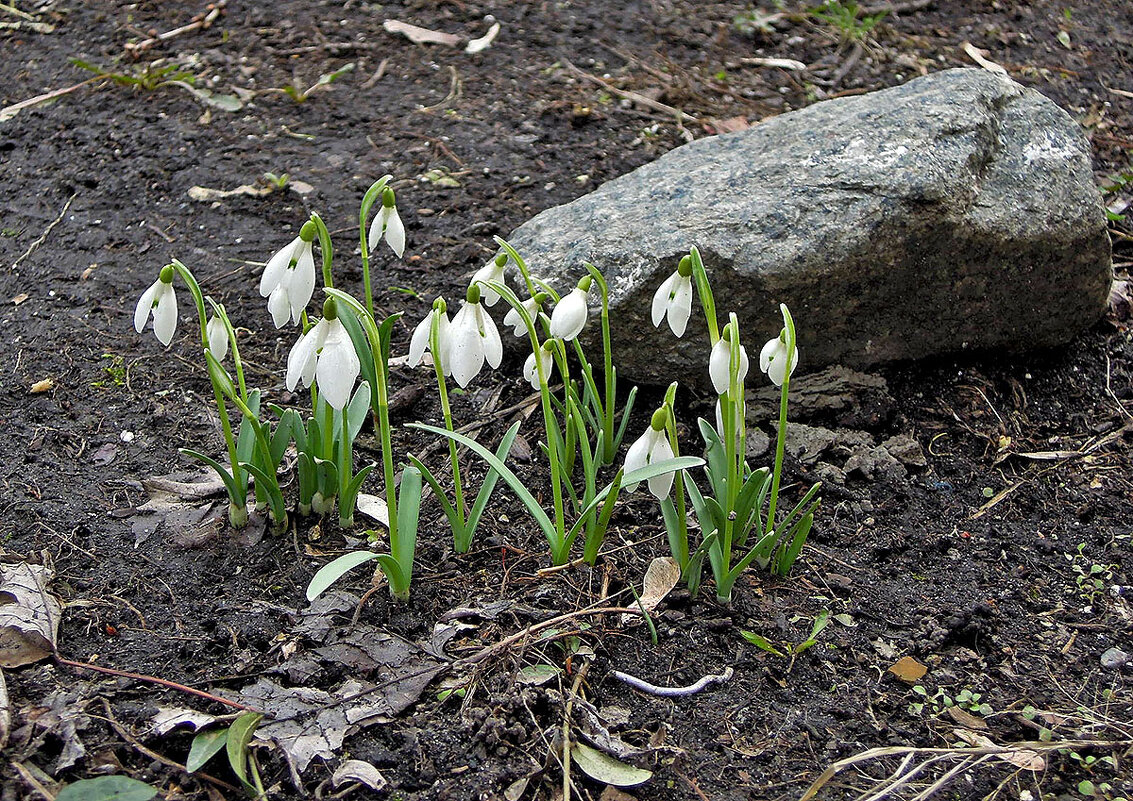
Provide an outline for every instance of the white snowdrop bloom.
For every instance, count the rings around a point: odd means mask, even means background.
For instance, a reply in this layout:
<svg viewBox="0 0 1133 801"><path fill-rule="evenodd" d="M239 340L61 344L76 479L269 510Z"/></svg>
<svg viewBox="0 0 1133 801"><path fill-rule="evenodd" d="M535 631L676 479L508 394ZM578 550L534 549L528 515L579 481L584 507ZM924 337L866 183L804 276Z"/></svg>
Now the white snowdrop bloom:
<svg viewBox="0 0 1133 801"><path fill-rule="evenodd" d="M280 328L290 322L298 323L314 292L315 280L315 267L313 255L313 242L316 230L314 223L308 221L303 227L299 236L275 254L269 261L262 274L259 289L261 296L268 298L268 306L276 328Z"/></svg>
<svg viewBox="0 0 1133 801"><path fill-rule="evenodd" d="M395 204L395 196L392 189L386 187L382 194L382 206L380 212L374 217L369 229L367 242L369 250L373 253L383 238L398 258L403 257L406 241L405 229Z"/></svg>
<svg viewBox="0 0 1133 801"><path fill-rule="evenodd" d="M407 366L414 367L421 363L425 352L429 351L435 363L439 362L445 375L451 375L445 355L449 338L450 322L443 304L443 299L439 299L439 309L436 302L433 308L415 328L412 335L407 358ZM438 332L438 352L433 354L431 344L431 333L434 318L437 320Z"/></svg>
<svg viewBox="0 0 1133 801"><path fill-rule="evenodd" d="M153 319L153 330L158 340L165 346L169 345L175 332L177 323L177 303L172 283L174 270L170 267L164 267L159 277L141 296L137 304L134 315L134 327L139 334L143 331L151 315Z"/></svg>
<svg viewBox="0 0 1133 801"><path fill-rule="evenodd" d="M575 339L583 329L587 321L588 313L587 303L589 283L589 276L583 279L586 284L586 289L581 286L576 287L559 301L551 315L550 330L551 336L568 341Z"/></svg>
<svg viewBox="0 0 1133 801"><path fill-rule="evenodd" d="M469 290L469 295L449 325L446 352L443 356L446 368L461 387L465 387L480 371L486 361L493 369L498 367L502 359L503 351L502 341L495 323L479 301L479 292L474 284Z"/></svg>
<svg viewBox="0 0 1133 801"><path fill-rule="evenodd" d="M674 458L674 454L665 429L665 424L668 413L663 407L655 413L649 427L644 434L631 445L627 452L624 464L624 472L628 474L632 471L660 461ZM647 483L652 494L659 499L667 497L674 480L675 472L668 472L649 479ZM622 488L627 492L634 492L638 486L637 482Z"/></svg>
<svg viewBox="0 0 1133 801"><path fill-rule="evenodd" d="M219 362L223 362L227 354L229 346L228 332L222 320L217 316L213 316L209 320L206 326L206 333L210 351L215 359Z"/></svg>
<svg viewBox="0 0 1133 801"><path fill-rule="evenodd" d="M653 326L659 327L663 319L667 318L670 329L678 338L684 335L691 314L693 297L691 275L683 275L677 270L660 285L653 298L651 311Z"/></svg>
<svg viewBox="0 0 1133 801"><path fill-rule="evenodd" d="M710 354L709 372L712 382L717 394L728 394L731 386L730 366L731 348L730 342L722 336L713 347ZM749 369L749 362L745 347L741 345L739 349L739 368L737 378L737 384L742 391L743 384Z"/></svg>
<svg viewBox="0 0 1133 801"><path fill-rule="evenodd" d="M786 331L784 330L781 335L767 342L762 349L760 355L760 368L776 386L782 386L786 378L794 372L798 363L798 350L795 346L788 355L786 341Z"/></svg>
<svg viewBox="0 0 1133 801"><path fill-rule="evenodd" d="M476 272L470 281L470 285L480 282L481 302L488 306L492 306L499 300L500 295L489 287L486 282L504 283L505 279L504 270L507 263L507 254L501 254L494 258Z"/></svg>
<svg viewBox="0 0 1133 801"><path fill-rule="evenodd" d="M356 380L360 371L360 363L349 334L339 319L335 316L323 318L296 342L288 356L286 384L289 391L293 391L301 379L308 388L315 380L323 397L331 407L342 410L348 403Z"/></svg>
<svg viewBox="0 0 1133 801"><path fill-rule="evenodd" d="M518 338L526 337L528 334L527 328L522 316L515 308L511 308L503 319L504 325L513 327L514 331L514 335ZM540 294L521 303L522 306L533 320L537 319L544 296L541 292Z"/></svg>
<svg viewBox="0 0 1133 801"><path fill-rule="evenodd" d="M533 389L540 390L539 374L536 359L536 353L534 352L528 356L523 367L524 378L530 383ZM553 353L550 348L545 345L538 352L538 358L542 365L543 379L549 381L553 365Z"/></svg>

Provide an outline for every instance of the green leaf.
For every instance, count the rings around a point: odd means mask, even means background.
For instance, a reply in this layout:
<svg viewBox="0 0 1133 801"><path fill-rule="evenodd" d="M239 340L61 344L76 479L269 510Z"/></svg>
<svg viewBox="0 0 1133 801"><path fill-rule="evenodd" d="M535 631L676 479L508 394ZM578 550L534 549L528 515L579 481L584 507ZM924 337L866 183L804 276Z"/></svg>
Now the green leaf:
<svg viewBox="0 0 1133 801"><path fill-rule="evenodd" d="M255 797L259 794L257 789L248 779L247 772L248 754L247 750L256 728L263 717L261 713L247 712L242 714L231 724L226 742L226 750L231 768L247 792Z"/></svg>
<svg viewBox="0 0 1133 801"><path fill-rule="evenodd" d="M561 668L547 664L538 664L524 667L517 672L516 677L517 684L540 686L545 684L559 676L562 672Z"/></svg>
<svg viewBox="0 0 1133 801"><path fill-rule="evenodd" d="M66 786L56 795L56 801L118 801L148 801L158 793L157 789L127 776L113 775L77 781Z"/></svg>
<svg viewBox="0 0 1133 801"><path fill-rule="evenodd" d="M321 568L312 579L306 591L307 601L313 601L347 572L360 565L378 558L378 554L366 551L357 551L345 554L337 558Z"/></svg>
<svg viewBox="0 0 1133 801"><path fill-rule="evenodd" d="M243 497L236 483L228 469L223 466L216 460L200 452L186 448L182 448L178 450L182 454L198 460L210 467L216 472L224 484L232 502L238 505L246 503L247 497Z"/></svg>
<svg viewBox="0 0 1133 801"><path fill-rule="evenodd" d="M374 361L374 356L362 325L354 312L349 314L340 314L339 318L350 337L359 359L362 380L372 387L377 385L377 379Z"/></svg>
<svg viewBox="0 0 1133 801"><path fill-rule="evenodd" d="M347 422L346 428L349 442L354 442L364 424L371 401L371 385L364 380L358 387L354 394L345 411Z"/></svg>
<svg viewBox="0 0 1133 801"><path fill-rule="evenodd" d="M456 549L458 553L466 552L470 546L473 537L499 478L499 474L495 469L490 469L481 486L467 520L462 544L463 550ZM497 458L502 461L506 460L521 424L517 421L505 433L496 451Z"/></svg>
<svg viewBox="0 0 1133 801"><path fill-rule="evenodd" d="M205 765L213 756L225 747L230 729L226 728L206 730L198 732L192 742L186 762L186 768L189 773L195 772Z"/></svg>
<svg viewBox="0 0 1133 801"><path fill-rule="evenodd" d="M591 778L596 781L617 787L636 787L648 781L653 775L651 771L640 769L624 763L605 753L580 742L571 745L571 755L578 767Z"/></svg>
<svg viewBox="0 0 1133 801"><path fill-rule="evenodd" d="M765 638L758 634L747 631L741 631L741 636L746 640L754 645L771 654L778 657L785 657L785 654L780 651L776 648Z"/></svg>
<svg viewBox="0 0 1133 801"><path fill-rule="evenodd" d="M406 467L403 471L398 495L397 514L397 542L391 542L391 554L405 573L406 589L411 578L416 545L422 490L422 474L416 467Z"/></svg>

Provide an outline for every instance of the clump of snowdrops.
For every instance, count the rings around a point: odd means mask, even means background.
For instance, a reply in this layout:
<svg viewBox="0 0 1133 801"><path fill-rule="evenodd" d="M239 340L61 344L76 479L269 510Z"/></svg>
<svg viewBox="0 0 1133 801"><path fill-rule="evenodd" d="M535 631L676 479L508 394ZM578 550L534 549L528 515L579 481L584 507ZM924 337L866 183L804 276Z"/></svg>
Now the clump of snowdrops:
<svg viewBox="0 0 1133 801"><path fill-rule="evenodd" d="M229 520L234 529L246 524L250 506L265 511L280 531L288 526L290 508L302 515L328 515L337 507L340 525L353 526L357 496L378 465L368 464L355 471L354 444L369 416L374 420L388 520L388 550L350 552L321 568L307 589L311 600L356 566L375 561L397 600L410 597L423 486L429 486L451 528L455 553L468 552L501 478L544 532L553 564L565 565L580 542L583 562L596 563L618 498L645 483L659 502L671 550L691 591L699 590L705 560L712 570L719 601L729 602L737 577L753 563L785 576L805 543L818 502L816 484L786 516L777 511L785 440L788 385L798 362L794 322L782 305L783 329L760 353L760 367L782 391L774 467L754 470L744 461L745 425L744 386L749 364L734 313L720 329L707 273L695 246L657 291L651 309L655 327L666 321L676 337L685 334L695 296L700 300L708 330L707 368L718 396L715 424L699 419L705 457L679 455L674 382L619 465L618 458L638 389L630 389L621 408L611 346L608 286L601 271L587 263L574 286L563 295L531 272L519 252L497 237L498 253L474 274L451 319L449 301L439 297L412 333L406 364L431 368L437 386L444 426L415 423L410 427L444 438L449 446L446 469L408 453L398 484L389 417L390 334L401 313L376 318L369 260L383 240L400 259L405 250L405 233L387 175L367 190L359 211L359 238L363 280L362 300L334 286L334 249L325 223L314 213L293 240L268 260L258 284L275 327L298 326L301 331L286 360L285 385L292 392L302 383L311 392L310 415L271 404L274 422L264 415L261 390L247 388L235 329L223 306L205 295L189 268L174 259L138 301L133 323L140 333L151 318L157 339L169 346L178 323L174 279L179 277L192 295L199 323L201 347L227 453L227 462L198 450L181 451L215 469L228 491ZM449 398L449 381L466 388L485 368L500 368L505 346L491 310L501 299L508 309L501 322L530 348L522 373L538 396L543 425L539 447L548 469L552 507L547 511L507 463L520 423L511 426L493 450L457 431ZM591 322L591 295L599 311L601 358L592 362L579 336ZM461 445L486 463L487 472L479 487L469 486L459 458ZM308 314L316 284L315 245L321 254L324 301L318 320ZM284 456L294 448L294 502L289 504L279 479ZM690 539L689 506L701 535L694 546ZM504 280L510 267L522 283L518 292ZM704 490L689 471L703 469Z"/></svg>

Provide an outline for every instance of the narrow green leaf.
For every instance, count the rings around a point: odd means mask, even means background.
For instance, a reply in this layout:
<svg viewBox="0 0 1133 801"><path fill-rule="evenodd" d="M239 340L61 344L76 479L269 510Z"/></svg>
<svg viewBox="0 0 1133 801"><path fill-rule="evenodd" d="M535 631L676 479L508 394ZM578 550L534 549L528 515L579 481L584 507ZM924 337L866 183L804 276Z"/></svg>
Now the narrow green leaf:
<svg viewBox="0 0 1133 801"><path fill-rule="evenodd" d="M491 467L483 482L467 519L462 544L464 550L456 549L460 553L467 552L473 537L500 476L495 469ZM495 453L496 457L501 461L505 461L517 436L521 423L516 421L505 433Z"/></svg>
<svg viewBox="0 0 1133 801"><path fill-rule="evenodd" d="M378 554L366 551L357 551L345 554L337 558L321 568L312 579L306 591L307 601L313 601L347 572L360 565L378 558Z"/></svg>
<svg viewBox="0 0 1133 801"><path fill-rule="evenodd" d="M411 579L416 546L422 489L422 474L417 468L410 466L403 470L398 496L397 512L398 542L391 543L392 555L404 572L407 585Z"/></svg>
<svg viewBox="0 0 1133 801"><path fill-rule="evenodd" d="M247 792L252 795L258 795L257 788L248 780L247 769L248 755L247 748L263 715L255 712L247 712L242 714L231 724L226 742L226 750L231 768Z"/></svg>
<svg viewBox="0 0 1133 801"><path fill-rule="evenodd" d="M240 491L228 469L212 458L200 452L186 448L180 448L180 453L202 462L213 469L218 475L224 484L229 495L230 500L238 505L246 503L246 498Z"/></svg>
<svg viewBox="0 0 1133 801"><path fill-rule="evenodd" d="M746 640L754 645L771 654L778 657L785 657L785 654L780 651L776 648L765 638L758 634L747 631L741 631L741 636Z"/></svg>

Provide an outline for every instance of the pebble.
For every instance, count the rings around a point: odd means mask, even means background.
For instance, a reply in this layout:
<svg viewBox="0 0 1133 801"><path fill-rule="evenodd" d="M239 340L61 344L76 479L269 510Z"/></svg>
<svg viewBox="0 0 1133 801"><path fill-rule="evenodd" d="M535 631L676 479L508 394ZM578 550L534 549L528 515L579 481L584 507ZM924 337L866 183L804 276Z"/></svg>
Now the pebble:
<svg viewBox="0 0 1133 801"><path fill-rule="evenodd" d="M1103 668L1113 670L1119 670L1133 663L1129 654L1116 647L1111 647L1104 652L1100 658L1100 662Z"/></svg>

